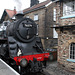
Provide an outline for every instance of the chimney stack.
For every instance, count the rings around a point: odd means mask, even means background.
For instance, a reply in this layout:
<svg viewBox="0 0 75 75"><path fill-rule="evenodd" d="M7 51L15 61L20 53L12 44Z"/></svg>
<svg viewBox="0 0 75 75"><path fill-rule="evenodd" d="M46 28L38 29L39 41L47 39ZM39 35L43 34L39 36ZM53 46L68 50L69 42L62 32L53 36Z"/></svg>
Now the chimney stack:
<svg viewBox="0 0 75 75"><path fill-rule="evenodd" d="M14 7L14 15L16 15L16 7Z"/></svg>
<svg viewBox="0 0 75 75"><path fill-rule="evenodd" d="M31 0L30 8L31 7L35 5L39 4L39 0Z"/></svg>

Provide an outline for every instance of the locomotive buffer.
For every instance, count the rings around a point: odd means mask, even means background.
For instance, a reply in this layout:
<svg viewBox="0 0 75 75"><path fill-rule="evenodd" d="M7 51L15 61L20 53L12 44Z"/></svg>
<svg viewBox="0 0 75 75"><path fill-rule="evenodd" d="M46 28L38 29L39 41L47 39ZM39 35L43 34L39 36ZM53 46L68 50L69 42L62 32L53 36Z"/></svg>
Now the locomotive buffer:
<svg viewBox="0 0 75 75"><path fill-rule="evenodd" d="M1 59L0 60L0 75L21 75L18 73L12 68Z"/></svg>

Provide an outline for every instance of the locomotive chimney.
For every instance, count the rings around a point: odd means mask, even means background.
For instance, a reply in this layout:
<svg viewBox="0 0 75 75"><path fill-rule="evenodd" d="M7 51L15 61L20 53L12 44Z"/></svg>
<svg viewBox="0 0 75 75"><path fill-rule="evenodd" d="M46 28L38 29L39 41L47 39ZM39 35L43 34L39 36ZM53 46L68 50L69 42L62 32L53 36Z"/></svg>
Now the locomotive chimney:
<svg viewBox="0 0 75 75"><path fill-rule="evenodd" d="M24 14L20 13L16 14L15 16L17 20L23 18Z"/></svg>
<svg viewBox="0 0 75 75"><path fill-rule="evenodd" d="M17 11L15 17L17 18L15 19L19 19L23 18L24 15L22 9L21 11Z"/></svg>

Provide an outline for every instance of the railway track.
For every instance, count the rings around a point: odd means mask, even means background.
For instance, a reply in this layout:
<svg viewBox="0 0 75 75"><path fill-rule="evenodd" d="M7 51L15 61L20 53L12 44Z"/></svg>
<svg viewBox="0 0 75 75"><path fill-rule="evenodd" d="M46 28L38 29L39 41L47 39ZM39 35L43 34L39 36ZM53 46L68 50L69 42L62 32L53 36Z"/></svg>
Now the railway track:
<svg viewBox="0 0 75 75"><path fill-rule="evenodd" d="M43 72L33 73L29 73L23 75L51 75L46 71L45 70Z"/></svg>

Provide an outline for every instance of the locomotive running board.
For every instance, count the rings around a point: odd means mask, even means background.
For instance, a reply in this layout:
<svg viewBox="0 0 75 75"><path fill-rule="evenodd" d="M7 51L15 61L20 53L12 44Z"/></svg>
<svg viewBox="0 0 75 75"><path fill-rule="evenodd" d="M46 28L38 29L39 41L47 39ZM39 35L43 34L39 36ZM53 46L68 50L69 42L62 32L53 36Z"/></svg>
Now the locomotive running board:
<svg viewBox="0 0 75 75"><path fill-rule="evenodd" d="M11 67L1 59L0 60L1 62L8 67L11 71L15 73L15 75L21 75L17 72Z"/></svg>

